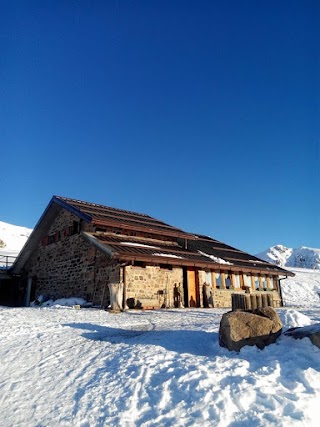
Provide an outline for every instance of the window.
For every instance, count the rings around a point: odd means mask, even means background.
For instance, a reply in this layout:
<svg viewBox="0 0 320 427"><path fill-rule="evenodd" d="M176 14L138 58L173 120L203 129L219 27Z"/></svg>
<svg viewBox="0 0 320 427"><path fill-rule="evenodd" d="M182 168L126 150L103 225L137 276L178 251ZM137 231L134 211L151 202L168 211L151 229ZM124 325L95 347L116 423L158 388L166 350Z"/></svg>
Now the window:
<svg viewBox="0 0 320 427"><path fill-rule="evenodd" d="M225 281L226 289L230 289L232 287L232 283L231 274L229 273L225 273Z"/></svg>
<svg viewBox="0 0 320 427"><path fill-rule="evenodd" d="M52 234L47 236L42 240L42 244L45 245L49 245L55 243L59 241L61 237L59 230L58 232Z"/></svg>
<svg viewBox="0 0 320 427"><path fill-rule="evenodd" d="M168 264L160 264L159 267L160 265L160 269L172 270L172 265Z"/></svg>
<svg viewBox="0 0 320 427"><path fill-rule="evenodd" d="M240 278L239 274L234 274L234 280L235 288L239 288L241 287L240 282Z"/></svg>
<svg viewBox="0 0 320 427"><path fill-rule="evenodd" d="M222 289L222 277L220 273L221 272L216 272L215 274L216 284L216 288L220 289L221 287Z"/></svg>
<svg viewBox="0 0 320 427"><path fill-rule="evenodd" d="M244 282L244 286L247 287L251 288L251 275L249 274L244 274L243 276Z"/></svg>
<svg viewBox="0 0 320 427"><path fill-rule="evenodd" d="M144 268L146 267L146 263L141 261L134 261L133 264L134 267L139 267Z"/></svg>
<svg viewBox="0 0 320 427"><path fill-rule="evenodd" d="M206 276L205 281L207 285L212 285L212 277L211 272L212 271L208 270L206 271L205 272Z"/></svg>
<svg viewBox="0 0 320 427"><path fill-rule="evenodd" d="M100 227L96 227L96 230L94 231L99 232L106 232L107 231L106 228Z"/></svg>
<svg viewBox="0 0 320 427"><path fill-rule="evenodd" d="M80 223L76 221L73 221L72 229L70 234L72 235L76 234L80 232Z"/></svg>
<svg viewBox="0 0 320 427"><path fill-rule="evenodd" d="M268 287L267 277L264 275L262 275L261 278L263 288L265 291Z"/></svg>
<svg viewBox="0 0 320 427"><path fill-rule="evenodd" d="M274 289L273 277L271 275L269 278L269 287L270 289Z"/></svg>
<svg viewBox="0 0 320 427"><path fill-rule="evenodd" d="M259 290L260 286L260 283L259 278L260 277L256 276L254 278L255 285L255 289L258 290Z"/></svg>
<svg viewBox="0 0 320 427"><path fill-rule="evenodd" d="M48 237L47 244L49 245L55 242L55 234L50 235Z"/></svg>

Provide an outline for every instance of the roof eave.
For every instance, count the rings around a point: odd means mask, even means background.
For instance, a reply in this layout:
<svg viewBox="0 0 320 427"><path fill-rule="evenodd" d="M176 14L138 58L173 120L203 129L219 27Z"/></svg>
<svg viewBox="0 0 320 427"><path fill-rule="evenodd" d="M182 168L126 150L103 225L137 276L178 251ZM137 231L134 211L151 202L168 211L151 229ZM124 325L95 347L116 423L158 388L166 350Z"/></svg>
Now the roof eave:
<svg viewBox="0 0 320 427"><path fill-rule="evenodd" d="M111 258L117 257L118 253L112 250L109 246L102 243L95 237L90 233L84 232L81 233L81 234L84 239L91 244L97 249Z"/></svg>
<svg viewBox="0 0 320 427"><path fill-rule="evenodd" d="M252 273L254 272L262 274L279 276L280 275L290 276L294 275L294 274L285 270L264 269L260 269L256 267L247 267L234 265L213 263L215 262L196 261L184 259L180 259L175 257L160 257L148 255L123 255L119 254L118 256L119 260L124 261L136 261L149 262L153 264L169 264L179 266L186 266L198 268L221 270L227 270L237 272Z"/></svg>

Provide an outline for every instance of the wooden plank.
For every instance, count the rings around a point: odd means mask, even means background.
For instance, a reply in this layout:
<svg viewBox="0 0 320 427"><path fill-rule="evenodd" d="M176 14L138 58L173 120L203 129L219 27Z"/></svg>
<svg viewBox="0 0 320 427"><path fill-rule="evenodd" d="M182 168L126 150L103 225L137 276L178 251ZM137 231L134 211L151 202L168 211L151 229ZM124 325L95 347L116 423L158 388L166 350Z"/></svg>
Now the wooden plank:
<svg viewBox="0 0 320 427"><path fill-rule="evenodd" d="M215 289L216 289L216 280L215 271L213 271L211 272L212 280L212 288Z"/></svg>
<svg viewBox="0 0 320 427"><path fill-rule="evenodd" d="M187 272L188 295L188 303L189 307L197 307L197 301L196 282L196 274L195 270L188 269Z"/></svg>

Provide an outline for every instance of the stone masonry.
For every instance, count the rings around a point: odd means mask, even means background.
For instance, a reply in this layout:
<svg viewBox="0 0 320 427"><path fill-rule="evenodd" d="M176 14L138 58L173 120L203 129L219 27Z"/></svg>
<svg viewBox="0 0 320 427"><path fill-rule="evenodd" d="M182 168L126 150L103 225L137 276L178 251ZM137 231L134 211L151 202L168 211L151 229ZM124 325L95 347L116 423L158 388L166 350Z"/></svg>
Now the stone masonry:
<svg viewBox="0 0 320 427"><path fill-rule="evenodd" d="M41 244L31 258L27 266L27 273L29 277L32 277L36 287L36 296L42 294L50 297L59 298L75 296L84 298L94 304L105 306L109 304L109 293L107 285L108 281L119 281L120 273L120 267L114 260L110 260L106 255L98 251L81 237L81 231L91 231L91 224L81 223L81 229L76 233L72 235L66 235L65 230L72 226L74 221L79 222L79 219L65 210L61 210L61 212L53 223L48 233L49 236L59 232L60 234L59 238L56 242L48 244Z"/></svg>
<svg viewBox="0 0 320 427"><path fill-rule="evenodd" d="M183 301L183 279L182 268L163 269L158 266L148 266L144 267L130 266L125 267L126 299L134 298L135 305L147 308L158 308L163 306L168 307L174 307L174 296L175 292L174 288L179 289L181 294L181 301Z"/></svg>

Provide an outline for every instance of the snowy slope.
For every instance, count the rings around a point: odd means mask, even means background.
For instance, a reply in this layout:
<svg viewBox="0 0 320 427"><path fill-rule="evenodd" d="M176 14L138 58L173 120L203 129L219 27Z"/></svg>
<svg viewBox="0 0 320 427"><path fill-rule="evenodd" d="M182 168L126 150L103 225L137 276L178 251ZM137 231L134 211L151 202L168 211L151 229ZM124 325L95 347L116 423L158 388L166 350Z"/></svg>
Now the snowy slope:
<svg viewBox="0 0 320 427"><path fill-rule="evenodd" d="M14 262L15 258L18 254L24 245L33 230L25 227L23 227L14 225L0 221L0 268L6 266L10 266Z"/></svg>
<svg viewBox="0 0 320 427"><path fill-rule="evenodd" d="M0 221L0 253L3 254L5 253L18 254L24 245L32 231L31 229L24 227L14 225Z"/></svg>
<svg viewBox="0 0 320 427"><path fill-rule="evenodd" d="M299 248L294 249L286 247L282 245L276 245L256 255L257 257L277 265L284 267L292 267L312 269L316 269L320 270L320 249L309 248L303 246Z"/></svg>
<svg viewBox="0 0 320 427"><path fill-rule="evenodd" d="M295 277L288 277L287 279L281 280L281 285L284 304L285 306L306 307L316 307L320 305L320 271L318 270L291 268L286 268L296 274Z"/></svg>

